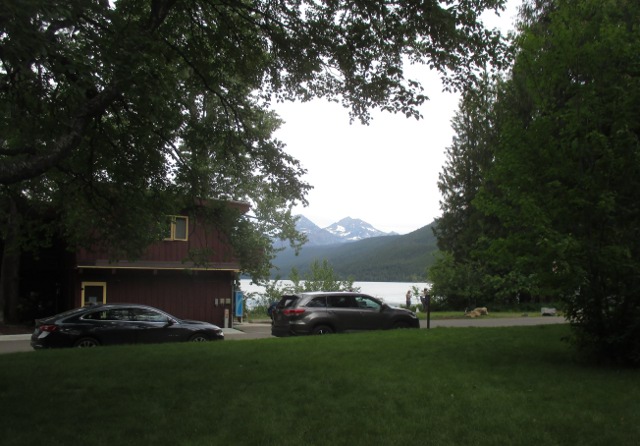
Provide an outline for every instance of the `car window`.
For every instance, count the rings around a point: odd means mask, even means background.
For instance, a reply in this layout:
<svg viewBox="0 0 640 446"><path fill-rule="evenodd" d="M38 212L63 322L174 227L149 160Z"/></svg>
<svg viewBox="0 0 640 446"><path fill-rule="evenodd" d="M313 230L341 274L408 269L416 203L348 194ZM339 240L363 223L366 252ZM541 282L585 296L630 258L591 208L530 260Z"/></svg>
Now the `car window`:
<svg viewBox="0 0 640 446"><path fill-rule="evenodd" d="M86 314L81 317L81 319L92 320L107 320L106 317L107 311L102 310L104 311L97 311Z"/></svg>
<svg viewBox="0 0 640 446"><path fill-rule="evenodd" d="M286 308L294 306L295 303L298 299L298 297L289 295L290 296L283 296L277 305L277 308Z"/></svg>
<svg viewBox="0 0 640 446"><path fill-rule="evenodd" d="M327 307L334 308L355 308L355 302L352 296L338 296L332 295L334 296L327 296Z"/></svg>
<svg viewBox="0 0 640 446"><path fill-rule="evenodd" d="M362 308L374 310L378 310L381 308L381 304L377 301L368 296L356 296L355 299L356 303L359 308Z"/></svg>
<svg viewBox="0 0 640 446"><path fill-rule="evenodd" d="M128 308L122 308L120 309L111 309L107 311L107 319L110 320L131 320L131 316L130 312Z"/></svg>
<svg viewBox="0 0 640 446"><path fill-rule="evenodd" d="M164 314L150 309L142 308L133 308L132 312L133 318L131 319L135 321L154 322L168 322L168 317Z"/></svg>
<svg viewBox="0 0 640 446"><path fill-rule="evenodd" d="M308 307L318 308L322 308L326 307L326 297L324 296L318 296L309 301L305 306Z"/></svg>
<svg viewBox="0 0 640 446"><path fill-rule="evenodd" d="M131 316L128 308L119 308L117 309L113 309L97 311L89 313L83 316L82 319L111 321L116 320L131 320Z"/></svg>

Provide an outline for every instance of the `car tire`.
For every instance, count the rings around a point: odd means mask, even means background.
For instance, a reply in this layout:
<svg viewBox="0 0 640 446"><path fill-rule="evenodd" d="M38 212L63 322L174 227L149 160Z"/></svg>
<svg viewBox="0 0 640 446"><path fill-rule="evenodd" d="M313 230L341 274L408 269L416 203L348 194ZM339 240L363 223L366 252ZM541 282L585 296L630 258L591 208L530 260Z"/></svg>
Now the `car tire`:
<svg viewBox="0 0 640 446"><path fill-rule="evenodd" d="M206 335L201 333L198 333L193 335L189 338L189 342L205 342L209 341L209 339Z"/></svg>
<svg viewBox="0 0 640 446"><path fill-rule="evenodd" d="M396 321L393 326L394 329L406 329L410 328L410 324L407 321L401 320L397 321Z"/></svg>
<svg viewBox="0 0 640 446"><path fill-rule="evenodd" d="M91 348L99 346L100 344L95 338L87 337L83 337L85 338L81 338L75 342L74 347L81 348Z"/></svg>
<svg viewBox="0 0 640 446"><path fill-rule="evenodd" d="M330 327L326 325L318 325L312 330L312 334L315 335L321 335L330 334L334 333L334 330Z"/></svg>

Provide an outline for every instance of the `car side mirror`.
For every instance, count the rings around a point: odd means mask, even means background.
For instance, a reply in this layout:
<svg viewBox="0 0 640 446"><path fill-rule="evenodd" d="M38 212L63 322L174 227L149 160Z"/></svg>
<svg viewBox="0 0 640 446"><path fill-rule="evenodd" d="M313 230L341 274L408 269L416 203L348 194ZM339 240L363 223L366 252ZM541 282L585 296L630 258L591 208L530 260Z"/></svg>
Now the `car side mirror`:
<svg viewBox="0 0 640 446"><path fill-rule="evenodd" d="M390 307L385 303L383 303L381 307L380 312L382 312L388 309Z"/></svg>

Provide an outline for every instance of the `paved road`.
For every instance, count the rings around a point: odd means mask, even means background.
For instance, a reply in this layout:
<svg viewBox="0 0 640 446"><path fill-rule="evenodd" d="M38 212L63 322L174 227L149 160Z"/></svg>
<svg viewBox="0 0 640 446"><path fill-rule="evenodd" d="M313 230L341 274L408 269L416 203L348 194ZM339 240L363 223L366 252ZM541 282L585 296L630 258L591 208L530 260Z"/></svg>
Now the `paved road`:
<svg viewBox="0 0 640 446"><path fill-rule="evenodd" d="M565 323L565 319L561 317L522 317L518 318L492 318L433 320L430 324L431 328L446 327L487 327L520 326L543 325ZM243 323L241 324L236 324L234 329L225 329L225 340L241 340L271 338L271 326L267 323ZM29 341L30 335L27 334L23 335L0 335L0 353L24 352L33 351L30 346ZM421 320L421 328L426 328L427 324L425 320Z"/></svg>
<svg viewBox="0 0 640 446"><path fill-rule="evenodd" d="M22 352L33 351L30 345L29 341L30 335L2 335L0 338L0 354L5 353Z"/></svg>
<svg viewBox="0 0 640 446"><path fill-rule="evenodd" d="M444 327L490 327L521 326L544 325L566 323L564 317L548 316L542 317L528 317L506 318L476 318L454 319L432 320L430 323L431 328ZM420 320L421 328L426 328L427 324L426 320Z"/></svg>

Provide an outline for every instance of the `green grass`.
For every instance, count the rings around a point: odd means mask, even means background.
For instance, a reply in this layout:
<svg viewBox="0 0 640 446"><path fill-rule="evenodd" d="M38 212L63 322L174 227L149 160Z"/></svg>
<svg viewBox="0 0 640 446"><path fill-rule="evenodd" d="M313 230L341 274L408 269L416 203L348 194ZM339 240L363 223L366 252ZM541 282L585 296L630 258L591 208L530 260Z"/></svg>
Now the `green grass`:
<svg viewBox="0 0 640 446"><path fill-rule="evenodd" d="M155 346L132 346L19 353L0 355L0 433L3 445L197 445L536 445L636 445L640 434L640 371L588 367L574 361L569 346L560 339L569 334L567 325L502 328L441 328L430 330L407 330L331 336Z"/></svg>

